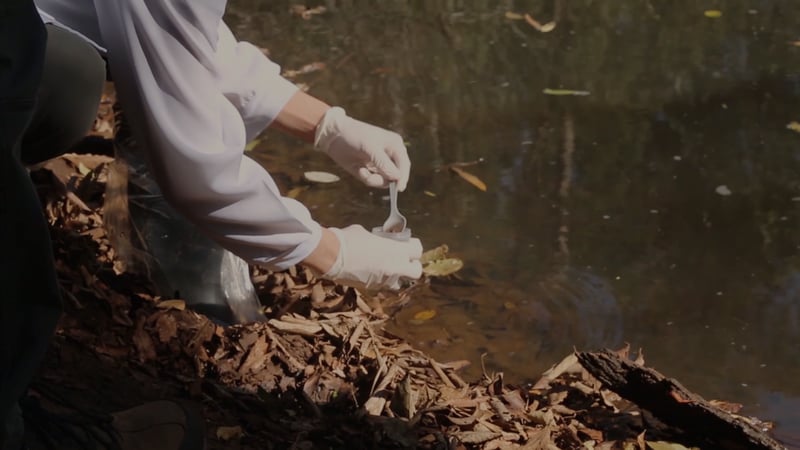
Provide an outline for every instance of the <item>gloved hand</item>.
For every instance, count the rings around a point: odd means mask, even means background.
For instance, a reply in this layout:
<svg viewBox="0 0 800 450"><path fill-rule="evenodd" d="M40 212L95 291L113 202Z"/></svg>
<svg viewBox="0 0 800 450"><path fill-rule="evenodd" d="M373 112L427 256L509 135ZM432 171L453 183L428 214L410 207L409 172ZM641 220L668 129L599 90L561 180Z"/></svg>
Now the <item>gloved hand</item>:
<svg viewBox="0 0 800 450"><path fill-rule="evenodd" d="M400 135L349 117L341 107L333 107L328 110L316 128L314 144L315 148L326 153L339 165L368 186L373 187L387 187L390 181L396 181L399 191L405 190L409 179L410 163L406 148Z"/></svg>
<svg viewBox="0 0 800 450"><path fill-rule="evenodd" d="M404 242L376 236L359 225L353 225L343 229L329 228L339 239L340 245L338 256L332 267L322 277L350 286L369 289L378 289L382 288L399 289L401 279L419 279L422 273L422 268L419 259L423 250L419 239L413 238Z"/></svg>

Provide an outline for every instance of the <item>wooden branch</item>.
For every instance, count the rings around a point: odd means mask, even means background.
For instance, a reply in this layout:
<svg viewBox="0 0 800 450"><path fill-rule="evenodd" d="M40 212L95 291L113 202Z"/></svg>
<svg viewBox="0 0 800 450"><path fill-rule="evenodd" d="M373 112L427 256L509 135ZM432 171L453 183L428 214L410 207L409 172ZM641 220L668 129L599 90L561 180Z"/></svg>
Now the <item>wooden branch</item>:
<svg viewBox="0 0 800 450"><path fill-rule="evenodd" d="M578 360L587 371L602 382L604 386L649 412L666 424L684 431L688 440L692 440L691 444L709 448L736 450L745 449L785 450L785 447L741 418L716 408L702 398L683 387L678 381L666 378L655 370L637 365L631 361L621 358L609 351L601 352L577 352Z"/></svg>

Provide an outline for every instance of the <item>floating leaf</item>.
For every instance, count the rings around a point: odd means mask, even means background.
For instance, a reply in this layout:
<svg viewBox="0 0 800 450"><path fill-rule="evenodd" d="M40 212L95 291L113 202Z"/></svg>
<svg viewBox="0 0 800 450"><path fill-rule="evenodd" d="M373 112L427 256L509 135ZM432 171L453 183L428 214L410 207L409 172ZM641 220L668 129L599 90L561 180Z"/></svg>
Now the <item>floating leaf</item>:
<svg viewBox="0 0 800 450"><path fill-rule="evenodd" d="M562 89L558 89L544 88L543 93L547 95L560 96L586 96L590 95L590 91L580 90Z"/></svg>
<svg viewBox="0 0 800 450"><path fill-rule="evenodd" d="M326 69L326 64L322 62L316 62L307 64L296 70L288 70L281 74L285 78L293 78L298 76L307 74Z"/></svg>
<svg viewBox="0 0 800 450"><path fill-rule="evenodd" d="M800 40L796 40L794 41L790 41L789 44L790 45L797 47L800 47Z"/></svg>
<svg viewBox="0 0 800 450"><path fill-rule="evenodd" d="M438 196L434 193L430 191L425 190L424 193L426 195L430 197L435 197Z"/></svg>
<svg viewBox="0 0 800 450"><path fill-rule="evenodd" d="M422 254L420 258L420 262L424 265L433 262L437 260L445 259L449 248L445 243L443 245L427 251Z"/></svg>
<svg viewBox="0 0 800 450"><path fill-rule="evenodd" d="M426 265L423 269L423 273L435 277L441 277L453 274L460 270L463 266L463 262L457 258L449 258L437 260Z"/></svg>
<svg viewBox="0 0 800 450"><path fill-rule="evenodd" d="M228 441L241 438L243 435L243 431L241 426L219 426L216 431L216 437L223 441Z"/></svg>
<svg viewBox="0 0 800 450"><path fill-rule="evenodd" d="M462 178L477 188L482 191L487 191L487 187L485 183L476 176L470 173L465 171L459 167L451 166L450 169L457 174Z"/></svg>
<svg viewBox="0 0 800 450"><path fill-rule="evenodd" d="M259 139L255 139L246 144L244 150L247 152L254 150L259 143L260 145L261 140Z"/></svg>
<svg viewBox="0 0 800 450"><path fill-rule="evenodd" d="M341 179L336 175L331 173L320 171L309 171L304 173L304 176L308 181L318 183L331 183L339 181Z"/></svg>
<svg viewBox="0 0 800 450"><path fill-rule="evenodd" d="M543 25L536 20L529 14L525 14L524 18L526 22L538 31L545 33L553 31L557 24L553 21L547 23Z"/></svg>
<svg viewBox="0 0 800 450"><path fill-rule="evenodd" d="M505 14L505 18L511 20L521 20L525 17L522 14L514 12L508 11Z"/></svg>
<svg viewBox="0 0 800 450"><path fill-rule="evenodd" d="M438 314L435 310L424 310L414 314L413 319L417 321L425 321L429 320L433 318Z"/></svg>
<svg viewBox="0 0 800 450"><path fill-rule="evenodd" d="M786 128L793 131L800 133L800 123L796 121L793 121L788 124L787 124Z"/></svg>
<svg viewBox="0 0 800 450"><path fill-rule="evenodd" d="M718 10L705 10L704 13L705 17L714 19L719 18L723 15L722 11Z"/></svg>
<svg viewBox="0 0 800 450"><path fill-rule="evenodd" d="M159 308L166 309L185 310L186 306L185 301L180 299L172 299L170 300L163 300L155 305Z"/></svg>
<svg viewBox="0 0 800 450"><path fill-rule="evenodd" d="M716 193L722 196L729 196L733 193L732 192L726 185L719 185L715 190Z"/></svg>
<svg viewBox="0 0 800 450"><path fill-rule="evenodd" d="M556 27L556 22L551 21L543 25L542 26L539 30L540 31L544 33L545 33L553 31Z"/></svg>

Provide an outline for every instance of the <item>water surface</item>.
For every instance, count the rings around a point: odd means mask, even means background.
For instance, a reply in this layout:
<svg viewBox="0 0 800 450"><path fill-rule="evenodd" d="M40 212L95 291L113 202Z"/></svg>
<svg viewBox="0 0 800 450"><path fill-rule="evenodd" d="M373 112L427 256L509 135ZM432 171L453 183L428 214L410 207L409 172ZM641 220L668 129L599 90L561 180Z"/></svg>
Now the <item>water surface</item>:
<svg viewBox="0 0 800 450"><path fill-rule="evenodd" d="M346 108L351 115L400 131L408 141L414 169L409 189L400 196L400 207L427 248L446 243L466 264L460 281L434 283L397 316L392 328L441 360L466 358L473 362L467 376L481 374L481 354L487 371L502 371L511 381L527 382L573 350L620 346L625 342L644 349L647 363L707 397L742 402L748 412L777 422L781 433L800 433L800 135L786 126L800 117L800 51L796 1L692 0L620 2L572 1L328 1L328 13L305 20L290 15L287 1L233 0L228 20L239 36L266 48L288 70L321 60L328 69L296 79L318 96ZM370 192L346 177L336 185L312 188L299 195L320 222L337 226L360 222L368 227L382 223L388 208L382 192ZM304 169L339 172L325 157L276 134L268 134L255 153L286 189L296 186ZM438 168L450 162L483 160L466 169L488 183L487 193ZM506 19L506 11L529 12L542 23L557 18L555 31L541 34L523 21ZM433 308L438 316L420 326L409 323L414 313ZM546 88L588 90L588 96L549 96ZM709 8L723 11L715 20L703 14Z"/></svg>

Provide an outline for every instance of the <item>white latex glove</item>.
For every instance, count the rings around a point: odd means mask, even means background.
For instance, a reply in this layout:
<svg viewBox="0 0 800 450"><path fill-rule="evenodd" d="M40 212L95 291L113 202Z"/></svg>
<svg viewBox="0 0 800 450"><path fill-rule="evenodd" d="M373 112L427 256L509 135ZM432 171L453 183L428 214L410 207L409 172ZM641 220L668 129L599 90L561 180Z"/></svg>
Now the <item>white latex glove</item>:
<svg viewBox="0 0 800 450"><path fill-rule="evenodd" d="M314 147L326 153L339 165L368 186L373 187L387 187L390 181L397 181L398 191L404 191L408 182L411 164L403 140L399 134L349 117L341 107L333 107L328 110L316 128Z"/></svg>
<svg viewBox="0 0 800 450"><path fill-rule="evenodd" d="M336 260L330 270L323 277L352 287L371 289L399 289L401 279L415 280L421 278L422 268L419 259L422 253L422 246L419 239L413 237L407 241L398 241L374 235L358 224L343 229L329 228L340 240L340 249Z"/></svg>

